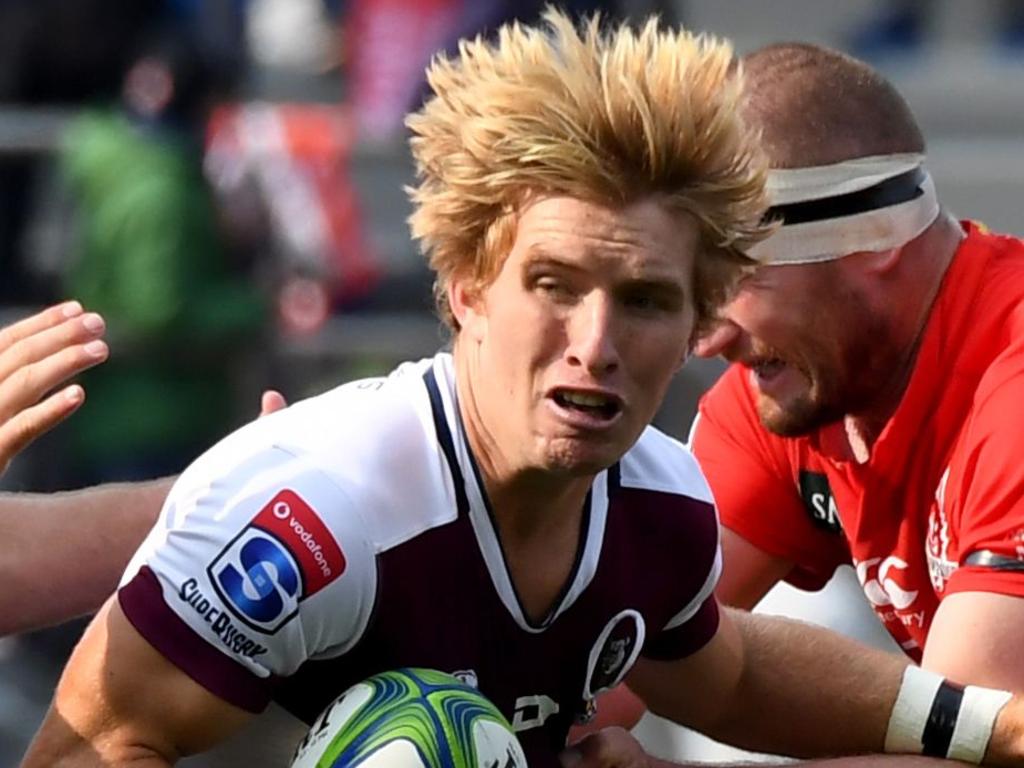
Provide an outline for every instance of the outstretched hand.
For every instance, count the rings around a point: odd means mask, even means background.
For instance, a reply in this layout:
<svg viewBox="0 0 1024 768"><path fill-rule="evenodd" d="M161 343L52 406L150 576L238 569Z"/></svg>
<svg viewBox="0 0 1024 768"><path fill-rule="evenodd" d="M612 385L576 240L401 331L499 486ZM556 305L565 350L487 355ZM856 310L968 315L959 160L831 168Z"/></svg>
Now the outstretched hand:
<svg viewBox="0 0 1024 768"><path fill-rule="evenodd" d="M84 402L85 394L80 385L72 384L53 391L71 377L105 360L110 352L101 337L105 329L104 320L96 313L85 313L78 302L73 301L48 308L30 317L0 329L0 472L5 470L12 458L34 440L70 415Z"/></svg>

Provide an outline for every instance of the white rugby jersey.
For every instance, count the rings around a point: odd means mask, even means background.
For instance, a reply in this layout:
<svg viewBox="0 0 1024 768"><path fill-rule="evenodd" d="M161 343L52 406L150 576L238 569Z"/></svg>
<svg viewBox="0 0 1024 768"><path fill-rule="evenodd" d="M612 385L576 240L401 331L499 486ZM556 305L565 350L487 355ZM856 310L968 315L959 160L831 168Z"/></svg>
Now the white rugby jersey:
<svg viewBox="0 0 1024 768"><path fill-rule="evenodd" d="M592 715L594 695L621 680L640 654L661 659L680 658L702 647L717 631L718 613L712 593L721 568L717 521L709 490L694 459L680 443L650 427L616 465L598 475L588 497L575 566L554 609L540 624L531 623L521 607L507 569L489 504L458 414L452 358L447 353L399 367L389 376L350 383L247 425L211 448L182 474L168 498L159 521L128 566L118 597L129 620L158 650L218 697L257 712L273 697L307 722L348 686L376 672L408 665L451 671L479 686L516 726L532 766L551 764L571 724Z"/></svg>

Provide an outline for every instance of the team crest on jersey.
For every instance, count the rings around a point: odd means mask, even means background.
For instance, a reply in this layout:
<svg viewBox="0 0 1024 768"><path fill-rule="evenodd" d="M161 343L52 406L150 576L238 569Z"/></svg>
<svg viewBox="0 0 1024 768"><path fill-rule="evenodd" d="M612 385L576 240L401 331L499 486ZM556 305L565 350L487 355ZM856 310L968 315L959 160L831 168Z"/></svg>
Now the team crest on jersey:
<svg viewBox="0 0 1024 768"><path fill-rule="evenodd" d="M248 626L266 634L274 633L297 613L299 603L324 588L344 573L346 561L340 546L315 511L294 491L286 489L276 494L253 518L247 526L224 548L207 569L212 584L231 611Z"/></svg>
<svg viewBox="0 0 1024 768"><path fill-rule="evenodd" d="M842 527L837 506L825 474L800 469L799 478L800 493L806 510L813 524L834 534L842 534Z"/></svg>
<svg viewBox="0 0 1024 768"><path fill-rule="evenodd" d="M945 508L946 504L945 495L950 470L948 466L943 474L935 493L935 501L930 510L928 522L928 530L926 540L926 552L930 579L935 592L941 595L949 578L958 567L958 563L950 558L949 552L950 538L949 526Z"/></svg>
<svg viewBox="0 0 1024 768"><path fill-rule="evenodd" d="M641 614L633 609L626 609L610 619L598 637L591 650L588 661L588 670L583 695L584 701L589 703L602 691L612 688L622 680L635 662L643 645L645 634L645 625ZM587 714L593 716L593 707L587 705Z"/></svg>

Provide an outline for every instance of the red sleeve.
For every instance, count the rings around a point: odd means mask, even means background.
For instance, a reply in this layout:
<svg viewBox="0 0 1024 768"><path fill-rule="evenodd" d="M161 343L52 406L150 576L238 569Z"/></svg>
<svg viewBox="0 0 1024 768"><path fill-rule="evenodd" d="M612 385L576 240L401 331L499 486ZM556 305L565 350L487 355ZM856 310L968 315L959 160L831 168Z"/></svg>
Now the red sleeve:
<svg viewBox="0 0 1024 768"><path fill-rule="evenodd" d="M944 501L958 541L958 567L950 577L945 592L981 591L1024 596L1024 345L1023 341L1008 347L987 373L978 388L975 406L951 467Z"/></svg>
<svg viewBox="0 0 1024 768"><path fill-rule="evenodd" d="M744 382L742 369L734 366L728 370L702 399L691 436L691 445L712 490L722 524L767 553L793 561L795 567L786 579L796 587L811 590L820 589L831 577L836 567L849 561L843 536L816 528L803 505L796 480L797 472L791 465L782 440L769 434L761 427L752 395Z"/></svg>

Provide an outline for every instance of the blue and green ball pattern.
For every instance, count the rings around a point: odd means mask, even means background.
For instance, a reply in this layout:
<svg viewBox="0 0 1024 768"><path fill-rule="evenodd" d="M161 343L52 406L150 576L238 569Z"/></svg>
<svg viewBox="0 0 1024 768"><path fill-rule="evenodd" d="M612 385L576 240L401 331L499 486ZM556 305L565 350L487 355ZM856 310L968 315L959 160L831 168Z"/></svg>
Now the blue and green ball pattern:
<svg viewBox="0 0 1024 768"><path fill-rule="evenodd" d="M508 722L495 706L474 688L445 673L421 668L405 668L374 675L361 683L372 688L372 696L339 729L317 763L317 768L347 768L358 765L383 746L402 738L416 747L425 768L475 768L479 765L473 737L473 724L483 719L498 723L511 732Z"/></svg>

